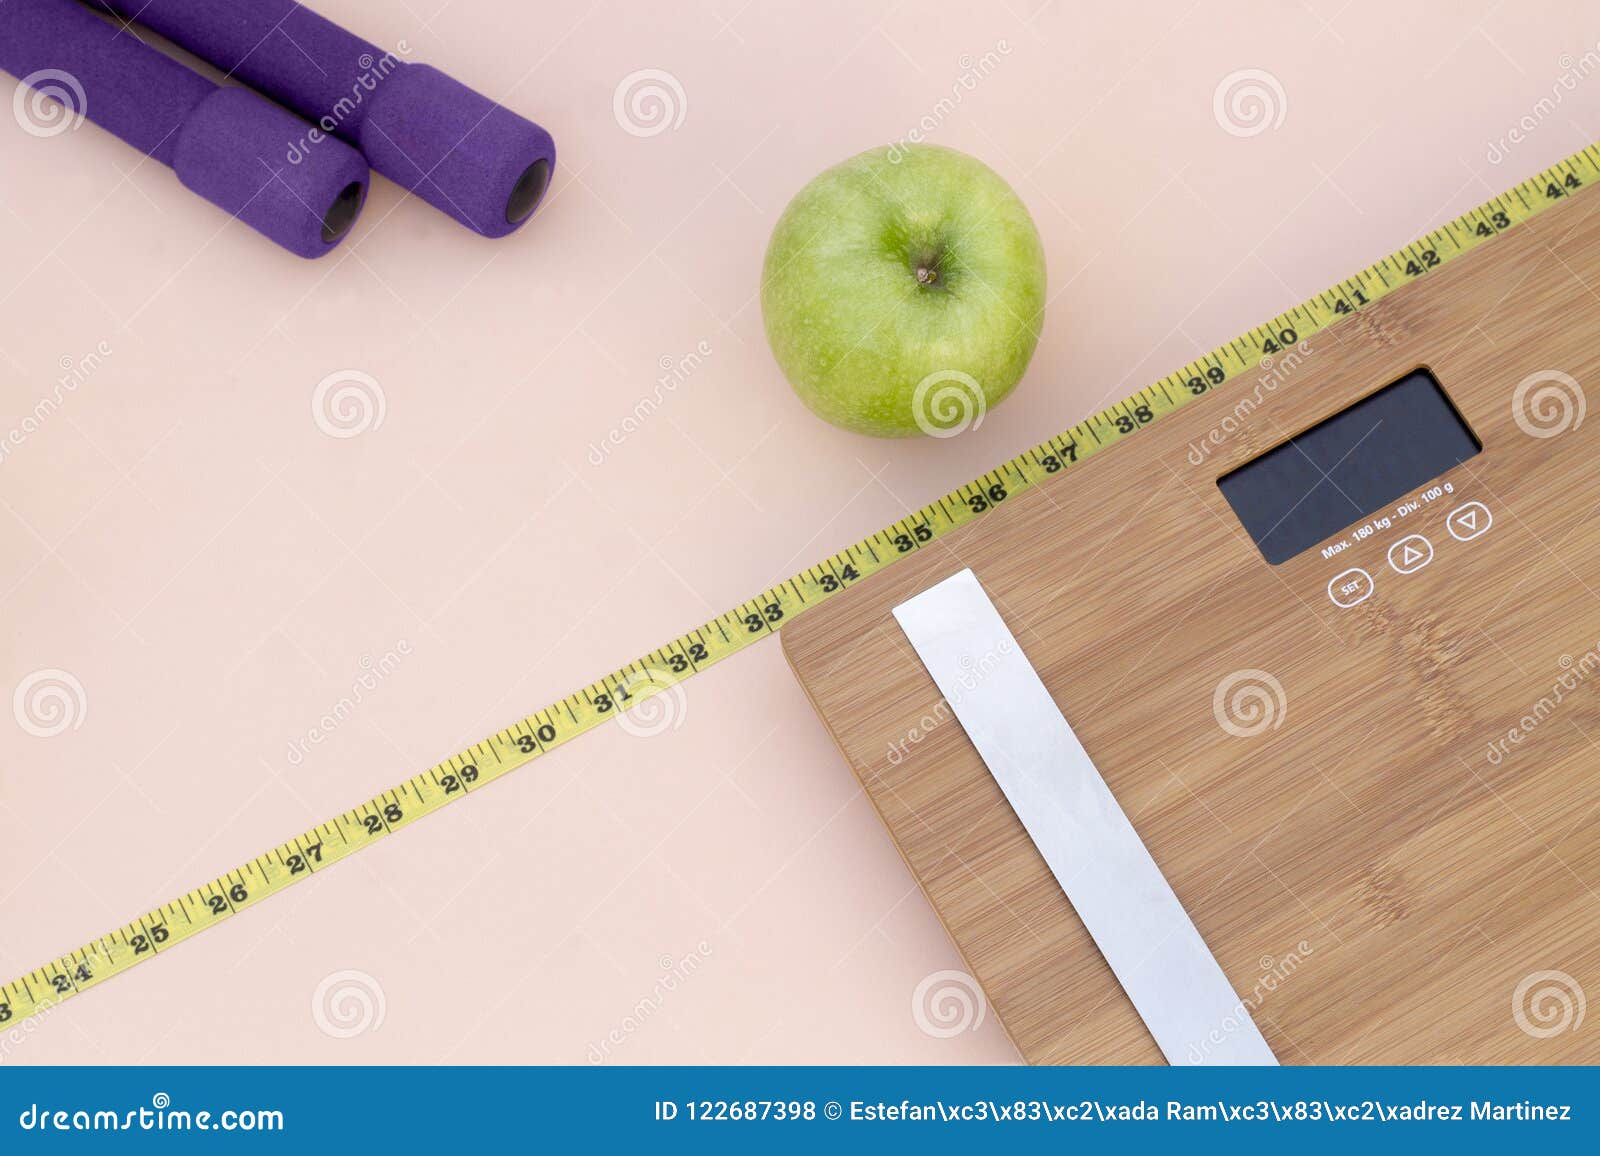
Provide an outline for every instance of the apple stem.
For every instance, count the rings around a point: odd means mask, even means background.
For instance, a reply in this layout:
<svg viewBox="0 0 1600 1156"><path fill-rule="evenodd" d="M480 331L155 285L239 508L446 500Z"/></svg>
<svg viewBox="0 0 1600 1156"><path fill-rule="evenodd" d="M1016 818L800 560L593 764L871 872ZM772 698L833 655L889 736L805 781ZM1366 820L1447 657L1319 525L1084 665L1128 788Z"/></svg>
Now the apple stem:
<svg viewBox="0 0 1600 1156"><path fill-rule="evenodd" d="M916 274L917 279L920 284L929 285L937 282L938 278L938 274L937 269L925 267L918 267Z"/></svg>

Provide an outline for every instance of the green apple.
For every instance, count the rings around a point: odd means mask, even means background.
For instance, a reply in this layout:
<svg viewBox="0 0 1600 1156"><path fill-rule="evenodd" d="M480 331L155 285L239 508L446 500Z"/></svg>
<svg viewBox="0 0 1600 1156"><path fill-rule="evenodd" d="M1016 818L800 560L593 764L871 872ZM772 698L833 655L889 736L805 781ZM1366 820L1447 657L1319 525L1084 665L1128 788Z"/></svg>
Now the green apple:
<svg viewBox="0 0 1600 1156"><path fill-rule="evenodd" d="M1046 265L1038 232L1024 204L1000 176L971 156L941 146L893 146L865 152L821 173L794 197L777 223L766 251L761 298L766 334L779 366L807 407L840 427L878 436L950 435L980 423L986 410L1007 396L1023 375L1039 339L1046 297Z"/></svg>

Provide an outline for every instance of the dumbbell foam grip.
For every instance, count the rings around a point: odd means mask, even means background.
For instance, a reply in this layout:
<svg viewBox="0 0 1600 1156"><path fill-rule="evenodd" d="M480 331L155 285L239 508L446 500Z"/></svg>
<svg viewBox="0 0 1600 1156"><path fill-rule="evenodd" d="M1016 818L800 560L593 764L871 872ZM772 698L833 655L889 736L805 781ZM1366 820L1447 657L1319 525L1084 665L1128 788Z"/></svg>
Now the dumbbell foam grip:
<svg viewBox="0 0 1600 1156"><path fill-rule="evenodd" d="M0 6L0 67L21 79L59 90L83 106L69 110L95 122L144 153L172 167L185 186L298 255L315 258L329 251L347 233L364 196L369 171L361 155L339 140L325 141L294 166L285 159L286 143L302 137L308 129L300 120L250 91L220 87L102 19L73 0L5 0Z"/></svg>
<svg viewBox="0 0 1600 1156"><path fill-rule="evenodd" d="M547 188L555 163L554 141L544 129L429 66L404 62L291 0L95 0L103 7L138 22L311 120L324 131L359 147L372 167L474 231L491 238L509 234L530 217Z"/></svg>

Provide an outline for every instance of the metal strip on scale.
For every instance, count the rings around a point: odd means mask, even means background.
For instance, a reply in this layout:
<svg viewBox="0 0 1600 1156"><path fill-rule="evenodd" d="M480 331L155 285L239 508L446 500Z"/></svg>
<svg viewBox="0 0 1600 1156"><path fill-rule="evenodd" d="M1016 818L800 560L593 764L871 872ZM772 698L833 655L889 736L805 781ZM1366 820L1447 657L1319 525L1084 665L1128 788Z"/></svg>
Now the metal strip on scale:
<svg viewBox="0 0 1600 1156"><path fill-rule="evenodd" d="M1275 1057L1137 833L973 573L965 569L893 609L894 615L1167 1059L1173 1065L1276 1065Z"/></svg>

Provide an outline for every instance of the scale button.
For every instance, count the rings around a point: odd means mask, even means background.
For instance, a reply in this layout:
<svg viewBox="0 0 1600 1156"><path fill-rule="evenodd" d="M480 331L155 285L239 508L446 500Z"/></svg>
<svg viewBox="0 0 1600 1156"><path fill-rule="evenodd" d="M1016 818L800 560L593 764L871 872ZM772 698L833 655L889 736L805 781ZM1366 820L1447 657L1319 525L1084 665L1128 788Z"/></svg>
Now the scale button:
<svg viewBox="0 0 1600 1156"><path fill-rule="evenodd" d="M1412 534L1394 543L1388 551L1388 561L1392 568L1399 574L1410 574L1429 564L1433 558L1433 549L1428 539L1421 534Z"/></svg>
<svg viewBox="0 0 1600 1156"><path fill-rule="evenodd" d="M1458 540L1467 541L1480 536L1488 530L1492 524L1492 517L1489 510L1480 502L1472 501L1458 507L1447 517L1447 526L1451 535Z"/></svg>
<svg viewBox="0 0 1600 1156"><path fill-rule="evenodd" d="M1374 585L1371 577L1364 569L1353 568L1343 572L1332 579L1328 586L1329 598L1339 607L1346 608L1354 606L1368 599L1374 591Z"/></svg>

